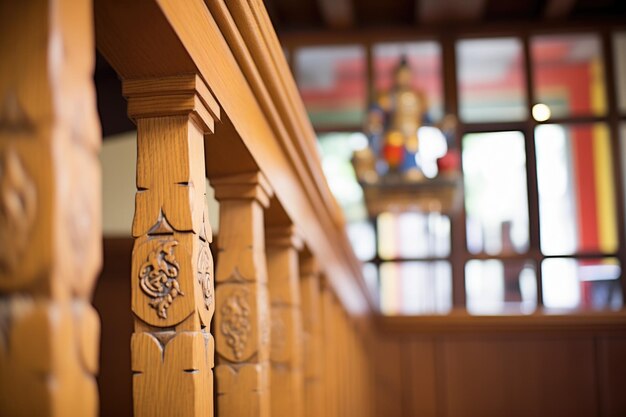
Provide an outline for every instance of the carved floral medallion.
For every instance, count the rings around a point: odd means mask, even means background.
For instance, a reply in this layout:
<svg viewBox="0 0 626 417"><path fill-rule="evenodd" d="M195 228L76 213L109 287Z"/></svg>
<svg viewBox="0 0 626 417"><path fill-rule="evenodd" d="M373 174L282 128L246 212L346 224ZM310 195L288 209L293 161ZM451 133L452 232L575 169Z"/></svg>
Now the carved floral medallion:
<svg viewBox="0 0 626 417"><path fill-rule="evenodd" d="M150 252L146 260L141 266L139 270L140 287L145 294L151 298L149 305L155 309L159 317L167 319L167 311L173 302L179 295L184 296L184 294L181 290L178 281L179 265L174 256L174 249L179 243L175 240L162 240L154 250Z"/></svg>
<svg viewBox="0 0 626 417"><path fill-rule="evenodd" d="M9 271L14 271L29 243L30 235L36 216L37 193L35 183L28 174L17 152L9 148L1 155L0 166L0 268Z"/></svg>
<svg viewBox="0 0 626 417"><path fill-rule="evenodd" d="M248 292L246 289L240 289L232 293L225 301L220 311L222 315L222 321L220 330L226 339L226 344L231 348L236 359L240 360L246 347L248 338L251 331L250 314L250 308L247 300Z"/></svg>

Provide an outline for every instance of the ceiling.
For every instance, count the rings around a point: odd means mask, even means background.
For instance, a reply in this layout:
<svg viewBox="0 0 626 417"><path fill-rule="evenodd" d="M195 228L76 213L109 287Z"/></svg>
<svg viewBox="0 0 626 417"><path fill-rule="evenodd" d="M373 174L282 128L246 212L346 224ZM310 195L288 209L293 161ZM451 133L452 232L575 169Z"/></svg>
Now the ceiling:
<svg viewBox="0 0 626 417"><path fill-rule="evenodd" d="M626 16L626 1L622 0L382 0L263 0L278 34L297 31L320 31L393 27L402 28L428 27L444 23L471 23L550 20L570 21L609 18L613 20Z"/></svg>
<svg viewBox="0 0 626 417"><path fill-rule="evenodd" d="M303 32L315 34L329 34L366 29L399 29L426 28L438 31L450 30L456 23L460 26L481 26L487 23L506 24L514 21L535 23L597 21L626 22L626 0L263 0L279 37ZM134 129L134 125L126 115L126 103L121 94L121 84L116 74L103 57L98 54L96 62L95 80L97 91L98 107L105 137Z"/></svg>

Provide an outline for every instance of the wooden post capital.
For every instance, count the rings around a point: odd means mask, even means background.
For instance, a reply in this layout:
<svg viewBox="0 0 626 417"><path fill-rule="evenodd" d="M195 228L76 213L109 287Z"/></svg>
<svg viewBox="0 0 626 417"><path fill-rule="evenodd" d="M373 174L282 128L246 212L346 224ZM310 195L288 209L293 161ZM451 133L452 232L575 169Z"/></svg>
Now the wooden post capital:
<svg viewBox="0 0 626 417"><path fill-rule="evenodd" d="M122 93L128 100L128 116L134 120L146 118L181 115L189 115L201 131L205 134L214 133L215 121L220 121L220 107L203 80L197 74L189 74L167 77L140 79L127 79L123 81Z"/></svg>
<svg viewBox="0 0 626 417"><path fill-rule="evenodd" d="M229 200L256 200L265 208L268 208L270 199L274 194L273 190L264 175L260 172L254 172L252 173L246 173L225 177L210 180L210 182L215 191L215 196L218 201Z"/></svg>
<svg viewBox="0 0 626 417"><path fill-rule="evenodd" d="M271 248L293 248L299 251L303 248L304 244L303 240L294 225L284 225L279 226L273 225L265 228L266 247Z"/></svg>

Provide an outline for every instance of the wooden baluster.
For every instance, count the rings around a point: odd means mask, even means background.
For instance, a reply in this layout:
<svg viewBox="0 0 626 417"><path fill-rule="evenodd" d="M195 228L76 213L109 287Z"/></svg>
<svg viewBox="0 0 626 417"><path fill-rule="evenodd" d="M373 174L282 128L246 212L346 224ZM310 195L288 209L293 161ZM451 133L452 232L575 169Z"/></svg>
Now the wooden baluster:
<svg viewBox="0 0 626 417"><path fill-rule="evenodd" d="M348 379L349 371L347 358L348 354L347 350L346 337L347 332L345 320L345 315L338 300L335 298L333 303L337 325L336 331L336 335L338 342L338 346L336 358L336 365L339 371L338 376L339 416L345 416L349 415L348 405L349 401L350 391L352 387L348 386Z"/></svg>
<svg viewBox="0 0 626 417"><path fill-rule="evenodd" d="M101 220L99 151L101 139L92 77L94 66L94 45L91 1L77 2L69 0L1 1L0 7L0 416L95 416L99 407L95 375L97 371L100 324L98 316L90 302L97 274L101 266Z"/></svg>
<svg viewBox="0 0 626 417"><path fill-rule="evenodd" d="M304 355L304 415L308 417L315 417L324 415L323 410L322 374L323 370L322 342L323 338L322 327L321 302L319 268L315 258L306 250L301 252L300 263L301 293L303 329Z"/></svg>
<svg viewBox="0 0 626 417"><path fill-rule="evenodd" d="M214 120L219 117L219 108L203 81L195 75L165 78L123 81L123 93L128 99L128 114L136 121L138 130L137 181L136 207L132 230L134 241L131 278L132 308L135 315L135 329L131 339L134 409L134 416L213 416L213 374L214 341L209 329L215 306L213 282L213 262L209 246L212 234L207 215L204 152L204 135L213 132Z"/></svg>
<svg viewBox="0 0 626 417"><path fill-rule="evenodd" d="M270 312L267 288L267 270L265 252L264 219L264 208L268 208L271 189L261 173L255 173L210 180L220 205L219 255L217 269L217 302L215 326L216 332L217 362L216 373L218 400L218 416L270 417L269 354L270 332Z"/></svg>
<svg viewBox="0 0 626 417"><path fill-rule="evenodd" d="M333 302L334 295L329 285L328 279L325 276L322 280L321 290L322 302L323 332L324 346L324 372L323 376L324 386L324 397L325 411L324 415L330 417L339 417L337 399L337 370L335 360L337 346L337 342L335 330L336 323L334 315Z"/></svg>
<svg viewBox="0 0 626 417"><path fill-rule="evenodd" d="M269 287L271 307L271 379L272 391L271 400L272 416L288 416L301 417L303 413L303 351L302 322L298 262L298 251L302 246L302 242L297 238L292 226L274 226L266 230L266 241L268 265Z"/></svg>

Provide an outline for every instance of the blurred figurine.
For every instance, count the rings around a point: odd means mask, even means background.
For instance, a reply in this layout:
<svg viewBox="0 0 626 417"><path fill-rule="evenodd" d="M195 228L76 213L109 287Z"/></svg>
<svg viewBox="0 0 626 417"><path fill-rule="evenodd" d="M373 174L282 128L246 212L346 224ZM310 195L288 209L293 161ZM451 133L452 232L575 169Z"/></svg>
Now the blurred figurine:
<svg viewBox="0 0 626 417"><path fill-rule="evenodd" d="M390 92L381 96L378 103L386 116L385 124L386 129L383 140L382 156L387 163L391 172L400 173L412 179L420 179L421 173L415 157L419 149L419 141L417 132L427 111L426 99L424 94L420 91L414 90L411 85L412 73L406 58L402 57L400 62L394 73L393 85Z"/></svg>
<svg viewBox="0 0 626 417"><path fill-rule="evenodd" d="M433 126L428 115L427 99L423 92L412 87L412 72L407 60L403 55L393 74L393 84L389 92L380 94L375 103L369 108L364 128L369 144L369 149L357 151L354 156L355 167L360 180L370 182L387 175L412 181L420 181L426 177L433 178L441 168L441 173L457 172L459 165L458 153L454 148L454 133L456 126L456 119L452 116L445 116L437 126ZM425 152L420 156L420 140L424 140ZM442 144L434 145L427 142L434 141ZM435 147L439 153L432 154ZM432 126L429 128L419 129L424 126Z"/></svg>

